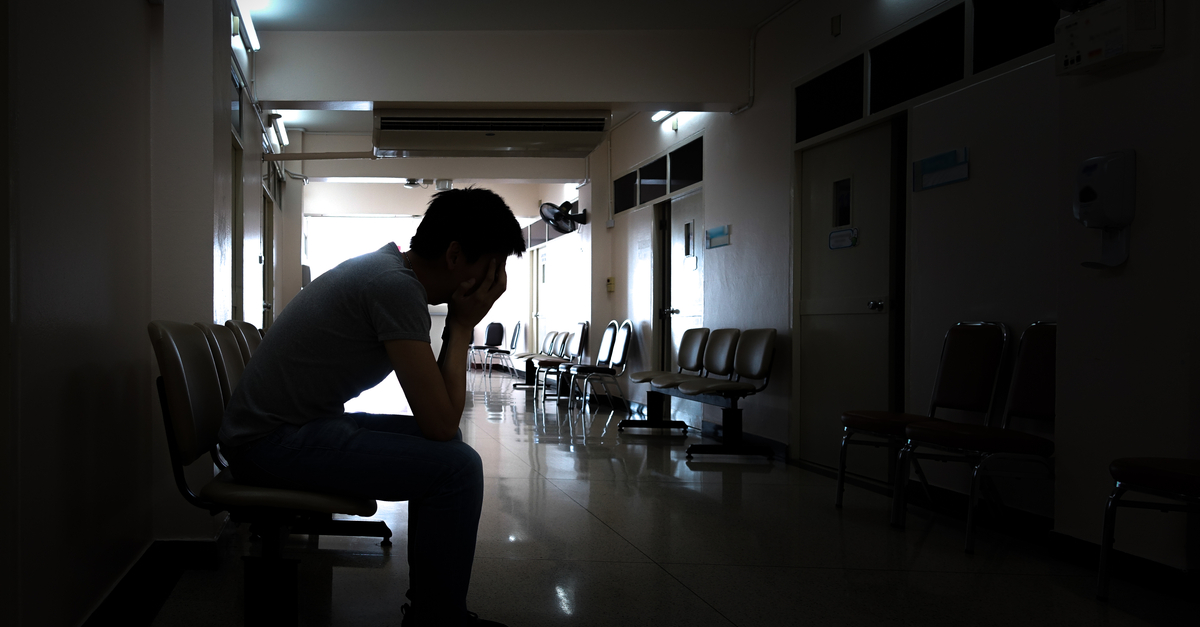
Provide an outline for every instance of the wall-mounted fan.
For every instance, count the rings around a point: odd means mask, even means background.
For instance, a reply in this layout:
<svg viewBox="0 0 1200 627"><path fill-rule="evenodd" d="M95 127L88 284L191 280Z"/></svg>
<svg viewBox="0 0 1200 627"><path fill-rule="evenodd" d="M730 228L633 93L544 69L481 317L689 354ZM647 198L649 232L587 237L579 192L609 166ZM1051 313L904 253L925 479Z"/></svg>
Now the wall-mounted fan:
<svg viewBox="0 0 1200 627"><path fill-rule="evenodd" d="M576 213L570 213L578 207L578 202L564 201L560 206L552 203L543 203L540 207L540 213L542 220L561 233L569 233L575 231L580 224L587 224L587 214L586 210Z"/></svg>

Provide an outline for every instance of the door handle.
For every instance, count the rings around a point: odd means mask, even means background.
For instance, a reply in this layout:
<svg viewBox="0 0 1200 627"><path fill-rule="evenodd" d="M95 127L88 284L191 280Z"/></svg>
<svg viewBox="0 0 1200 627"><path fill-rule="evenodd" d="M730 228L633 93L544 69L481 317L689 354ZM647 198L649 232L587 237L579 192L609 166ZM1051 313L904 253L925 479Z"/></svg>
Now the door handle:
<svg viewBox="0 0 1200 627"><path fill-rule="evenodd" d="M665 308L660 311L662 317L666 317L671 315L680 313L680 309L670 308Z"/></svg>
<svg viewBox="0 0 1200 627"><path fill-rule="evenodd" d="M868 306L868 310L879 311L883 311L884 307L884 301L869 301Z"/></svg>

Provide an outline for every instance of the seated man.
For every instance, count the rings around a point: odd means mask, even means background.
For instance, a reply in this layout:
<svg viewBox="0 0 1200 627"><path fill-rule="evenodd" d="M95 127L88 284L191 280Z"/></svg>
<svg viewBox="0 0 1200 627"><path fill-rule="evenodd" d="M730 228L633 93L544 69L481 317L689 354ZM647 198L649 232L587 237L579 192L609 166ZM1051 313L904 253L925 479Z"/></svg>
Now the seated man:
<svg viewBox="0 0 1200 627"><path fill-rule="evenodd" d="M219 439L237 480L247 483L362 496L380 500L409 502L408 552L411 578L403 625L498 625L467 612L466 602L483 494L482 466L478 454L462 441L459 423L465 407L467 352L474 329L506 288L505 259L526 250L521 228L503 199L486 189L458 189L436 193L406 252L394 245L348 260L317 278L282 311L250 361L226 411ZM394 371L412 409L414 416L345 414L343 403L376 385ZM431 350L429 304L449 304L441 354L436 360Z"/></svg>

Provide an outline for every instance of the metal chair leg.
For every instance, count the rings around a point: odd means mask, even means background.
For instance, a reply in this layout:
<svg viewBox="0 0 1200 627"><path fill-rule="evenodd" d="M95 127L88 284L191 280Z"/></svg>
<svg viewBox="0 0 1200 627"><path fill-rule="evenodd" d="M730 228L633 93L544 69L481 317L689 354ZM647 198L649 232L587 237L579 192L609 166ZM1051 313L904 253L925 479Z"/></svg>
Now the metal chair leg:
<svg viewBox="0 0 1200 627"><path fill-rule="evenodd" d="M899 452L897 460L897 470L894 485L891 522L892 526L902 529L905 527L905 510L906 506L905 495L910 469L910 457L914 446L909 440Z"/></svg>
<svg viewBox="0 0 1200 627"><path fill-rule="evenodd" d="M1121 497L1126 489L1120 482L1116 482L1112 493L1107 501L1104 518L1104 522L1099 565L1097 600L1107 601L1109 582L1111 553L1114 540L1116 512Z"/></svg>
<svg viewBox="0 0 1200 627"><path fill-rule="evenodd" d="M835 499L835 508L841 508L843 504L843 498L847 458L848 442L853 435L849 428L845 428L841 442L837 480L837 487Z"/></svg>
<svg viewBox="0 0 1200 627"><path fill-rule="evenodd" d="M964 551L969 554L973 554L975 531L976 516L978 507L978 500L980 489L980 483L982 479L982 467L986 460L980 461L973 470L971 487L969 496Z"/></svg>

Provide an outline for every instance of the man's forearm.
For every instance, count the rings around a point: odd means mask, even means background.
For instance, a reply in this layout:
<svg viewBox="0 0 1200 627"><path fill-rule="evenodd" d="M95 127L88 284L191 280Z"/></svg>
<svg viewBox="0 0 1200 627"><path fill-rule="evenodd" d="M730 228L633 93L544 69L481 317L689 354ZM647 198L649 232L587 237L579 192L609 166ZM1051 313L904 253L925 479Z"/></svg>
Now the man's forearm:
<svg viewBox="0 0 1200 627"><path fill-rule="evenodd" d="M446 332L443 337L442 347L438 359L438 365L446 386L446 391L454 414L453 418L455 429L465 407L466 379L466 355L471 336L471 330L465 329L447 321Z"/></svg>

